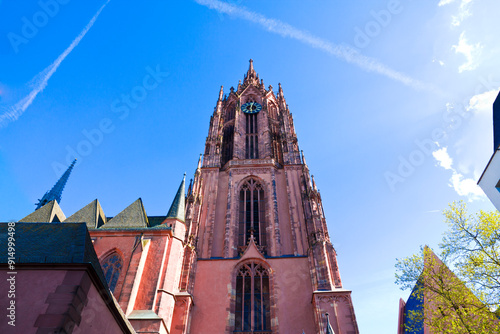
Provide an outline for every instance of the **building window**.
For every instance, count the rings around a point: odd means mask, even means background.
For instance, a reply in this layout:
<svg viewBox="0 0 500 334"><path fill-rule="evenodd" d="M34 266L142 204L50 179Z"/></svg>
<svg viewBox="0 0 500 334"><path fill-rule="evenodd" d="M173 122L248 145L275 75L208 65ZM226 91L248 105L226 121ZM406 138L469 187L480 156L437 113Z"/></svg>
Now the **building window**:
<svg viewBox="0 0 500 334"><path fill-rule="evenodd" d="M111 292L114 292L121 270L123 266L123 262L121 258L118 254L114 253L105 258L105 259L102 263L102 267L104 274L106 280Z"/></svg>
<svg viewBox="0 0 500 334"><path fill-rule="evenodd" d="M233 120L235 116L235 106L236 105L232 104L226 109L226 116L224 121L227 122Z"/></svg>
<svg viewBox="0 0 500 334"><path fill-rule="evenodd" d="M245 144L246 150L246 159L258 159L258 137L257 132L258 134L257 123L257 114L246 114L246 140Z"/></svg>
<svg viewBox="0 0 500 334"><path fill-rule="evenodd" d="M276 160L279 163L283 165L283 160L282 143L279 125L276 123L272 122L272 124L270 124L271 136L272 150L273 156Z"/></svg>
<svg viewBox="0 0 500 334"><path fill-rule="evenodd" d="M264 188L258 180L252 179L248 179L242 186L240 191L239 212L239 221L238 244L241 250L245 249L249 242L251 234L253 235L255 243L265 255L266 251L265 205L265 199Z"/></svg>
<svg viewBox="0 0 500 334"><path fill-rule="evenodd" d="M235 329L234 333L261 333L265 331L271 331L270 320L270 303L269 280L269 272L262 265L254 263L248 263L241 266L237 273L236 283Z"/></svg>
<svg viewBox="0 0 500 334"><path fill-rule="evenodd" d="M224 166L228 161L232 160L233 156L233 152L234 130L234 125L226 125L228 126L224 127L223 134L222 148L221 161L221 166Z"/></svg>

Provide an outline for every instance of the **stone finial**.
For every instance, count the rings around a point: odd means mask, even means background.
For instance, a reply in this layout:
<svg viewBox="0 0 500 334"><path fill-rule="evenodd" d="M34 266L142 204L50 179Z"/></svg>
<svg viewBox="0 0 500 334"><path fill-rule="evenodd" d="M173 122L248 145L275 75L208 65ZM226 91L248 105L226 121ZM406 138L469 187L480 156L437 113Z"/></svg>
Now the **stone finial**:
<svg viewBox="0 0 500 334"><path fill-rule="evenodd" d="M199 160L198 162L197 169L201 169L202 163L202 154L200 154Z"/></svg>
<svg viewBox="0 0 500 334"><path fill-rule="evenodd" d="M314 180L314 175L311 176L312 180L313 189L317 192L318 190L316 186L315 179Z"/></svg>
<svg viewBox="0 0 500 334"><path fill-rule="evenodd" d="M219 94L219 98L218 101L222 101L223 97L223 86L221 85Z"/></svg>
<svg viewBox="0 0 500 334"><path fill-rule="evenodd" d="M301 152L302 159L302 163L305 165L307 165L305 157L303 150L299 151Z"/></svg>
<svg viewBox="0 0 500 334"><path fill-rule="evenodd" d="M187 195L190 196L192 193L193 179L190 179L189 188L188 186L188 191Z"/></svg>
<svg viewBox="0 0 500 334"><path fill-rule="evenodd" d="M279 85L279 89L278 96L280 97L284 97L283 90L281 84L282 83L277 84Z"/></svg>

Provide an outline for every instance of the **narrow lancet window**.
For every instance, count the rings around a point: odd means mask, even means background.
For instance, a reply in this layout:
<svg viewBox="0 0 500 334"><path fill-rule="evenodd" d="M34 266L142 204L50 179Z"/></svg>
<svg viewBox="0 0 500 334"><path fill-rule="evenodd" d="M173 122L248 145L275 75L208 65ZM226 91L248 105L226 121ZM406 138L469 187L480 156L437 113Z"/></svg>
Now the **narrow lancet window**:
<svg viewBox="0 0 500 334"><path fill-rule="evenodd" d="M246 333L258 333L271 330L270 321L270 303L269 280L269 272L262 265L254 263L246 263L238 270L236 280L236 296L235 319L235 333L245 332Z"/></svg>
<svg viewBox="0 0 500 334"><path fill-rule="evenodd" d="M222 151L221 158L221 166L224 166L228 161L233 159L233 153L234 131L234 125L228 125L224 128L223 133Z"/></svg>
<svg viewBox="0 0 500 334"><path fill-rule="evenodd" d="M238 244L243 250L250 240L252 234L255 242L264 253L266 253L266 235L265 212L265 199L263 186L258 180L250 179L244 183L240 191L240 206Z"/></svg>
<svg viewBox="0 0 500 334"><path fill-rule="evenodd" d="M245 159L258 159L258 137L257 118L257 114L246 114L246 140L245 144L247 149L245 150L246 154Z"/></svg>

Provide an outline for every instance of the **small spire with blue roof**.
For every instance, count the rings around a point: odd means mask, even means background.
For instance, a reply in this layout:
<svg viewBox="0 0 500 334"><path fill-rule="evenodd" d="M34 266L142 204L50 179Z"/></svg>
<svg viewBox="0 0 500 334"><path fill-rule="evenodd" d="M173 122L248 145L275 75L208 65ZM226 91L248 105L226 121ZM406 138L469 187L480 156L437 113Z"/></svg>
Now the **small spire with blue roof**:
<svg viewBox="0 0 500 334"><path fill-rule="evenodd" d="M52 188L52 189L44 194L42 198L38 200L38 204L37 202L35 211L42 207L49 202L55 200L59 203L61 202L61 198L62 192L67 182L72 170L76 163L77 159L74 159L68 168Z"/></svg>

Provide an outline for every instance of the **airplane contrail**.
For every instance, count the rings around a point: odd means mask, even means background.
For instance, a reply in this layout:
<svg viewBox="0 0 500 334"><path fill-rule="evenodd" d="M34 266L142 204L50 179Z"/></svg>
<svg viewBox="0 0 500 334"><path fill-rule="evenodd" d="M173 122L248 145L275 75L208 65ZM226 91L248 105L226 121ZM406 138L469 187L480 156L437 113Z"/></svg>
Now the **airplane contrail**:
<svg viewBox="0 0 500 334"><path fill-rule="evenodd" d="M111 1L107 0L105 4L101 6L97 12L92 18L86 26L80 33L56 60L50 65L34 77L30 82L32 89L28 94L0 116L0 128L5 127L9 122L17 120L26 110L32 103L36 97L47 85L47 83L50 78L56 71L62 62L80 42L86 34L92 27L105 6Z"/></svg>
<svg viewBox="0 0 500 334"><path fill-rule="evenodd" d="M276 19L268 18L261 14L250 11L245 8L217 0L194 0L199 4L215 10L220 13L243 19L258 24L268 31L275 33L284 37L292 38L310 46L321 50L331 55L357 66L366 71L380 74L418 90L431 90L436 91L436 88L395 70L381 63L376 59L362 55L359 51L349 46L343 45L338 45L304 31L298 29L288 24Z"/></svg>

